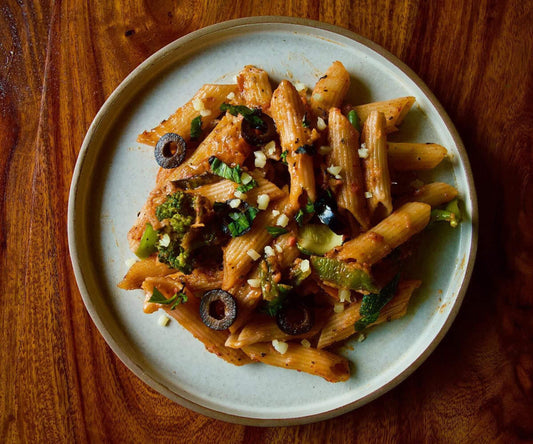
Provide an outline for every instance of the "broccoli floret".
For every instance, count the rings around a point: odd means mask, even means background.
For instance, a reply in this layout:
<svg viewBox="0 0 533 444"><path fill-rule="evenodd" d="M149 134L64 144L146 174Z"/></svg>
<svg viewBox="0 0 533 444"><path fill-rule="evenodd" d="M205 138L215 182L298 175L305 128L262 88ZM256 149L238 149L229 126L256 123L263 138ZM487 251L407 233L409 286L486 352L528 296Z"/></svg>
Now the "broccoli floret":
<svg viewBox="0 0 533 444"><path fill-rule="evenodd" d="M160 261L166 263L173 268L188 274L192 269L190 254L182 245L183 238L189 231L196 217L196 212L195 210L197 197L180 191L177 191L167 197L164 203L160 205L156 208L156 217L163 223L163 227L158 231L160 240L157 246L158 252L158 257Z"/></svg>

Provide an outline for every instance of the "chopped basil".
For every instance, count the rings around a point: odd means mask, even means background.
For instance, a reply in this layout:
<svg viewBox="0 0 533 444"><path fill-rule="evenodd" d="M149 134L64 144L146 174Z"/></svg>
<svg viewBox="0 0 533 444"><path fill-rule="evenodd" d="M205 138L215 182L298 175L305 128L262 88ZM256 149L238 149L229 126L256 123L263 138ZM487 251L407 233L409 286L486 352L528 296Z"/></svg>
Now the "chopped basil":
<svg viewBox="0 0 533 444"><path fill-rule="evenodd" d="M231 212L228 215L232 221L226 225L229 232L232 237L236 237L240 236L250 230L252 223L256 216L259 211L257 208L252 207L248 207L244 212L237 211Z"/></svg>
<svg viewBox="0 0 533 444"><path fill-rule="evenodd" d="M301 226L302 225L304 213L302 209L299 209L295 216L295 219L299 226Z"/></svg>
<svg viewBox="0 0 533 444"><path fill-rule="evenodd" d="M289 151L283 151L280 156L281 161L285 164L287 164L287 158L286 160L288 152Z"/></svg>
<svg viewBox="0 0 533 444"><path fill-rule="evenodd" d="M269 226L267 227L266 228L267 232L274 237L277 237L283 234L289 233L288 232L288 230L282 227L274 226Z"/></svg>
<svg viewBox="0 0 533 444"><path fill-rule="evenodd" d="M308 201L304 209L305 212L309 214L314 212L315 211L314 207L314 203L309 200Z"/></svg>
<svg viewBox="0 0 533 444"><path fill-rule="evenodd" d="M193 119L192 119L191 123L190 134L191 139L195 139L199 137L201 135L202 129L202 120L201 115L198 115L198 116Z"/></svg>
<svg viewBox="0 0 533 444"><path fill-rule="evenodd" d="M243 172L239 164L234 167L231 167L214 156L209 158L209 162L211 170L214 174L234 182L241 185L236 189L241 192L246 192L257 186L257 182L252 178L248 183L244 184L242 182L242 178Z"/></svg>
<svg viewBox="0 0 533 444"><path fill-rule="evenodd" d="M241 114L245 120L247 120L253 128L258 129L265 129L265 124L259 116L257 111L242 105L232 105L227 103L223 103L220 107L220 111L227 111L234 116Z"/></svg>
<svg viewBox="0 0 533 444"><path fill-rule="evenodd" d="M364 296L361 304L360 311L361 318L354 324L354 329L357 331L361 331L369 325L376 322L383 307L391 300L395 293L398 285L400 275L398 274L378 293L371 293Z"/></svg>
<svg viewBox="0 0 533 444"><path fill-rule="evenodd" d="M170 298L167 299L156 287L154 287L152 295L148 302L156 303L164 305L168 305L172 304L170 308L174 310L177 305L187 302L188 298L184 293L179 292L175 294Z"/></svg>
<svg viewBox="0 0 533 444"><path fill-rule="evenodd" d="M314 146L309 144L305 144L297 148L296 153L301 154L314 155L316 152L316 150Z"/></svg>
<svg viewBox="0 0 533 444"><path fill-rule="evenodd" d="M356 130L360 132L360 121L358 116L355 110L352 110L348 112L347 117L349 121Z"/></svg>

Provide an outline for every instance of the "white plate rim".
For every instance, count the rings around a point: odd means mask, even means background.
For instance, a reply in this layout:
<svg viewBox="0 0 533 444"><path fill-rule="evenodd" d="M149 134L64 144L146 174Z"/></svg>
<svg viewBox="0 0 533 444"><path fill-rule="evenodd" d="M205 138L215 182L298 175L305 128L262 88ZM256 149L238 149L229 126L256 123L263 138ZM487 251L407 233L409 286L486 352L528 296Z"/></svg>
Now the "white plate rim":
<svg viewBox="0 0 533 444"><path fill-rule="evenodd" d="M235 19L208 26L181 37L162 48L144 61L125 78L106 100L96 115L88 130L81 147L73 174L69 194L67 230L70 255L75 277L84 303L93 321L111 349L128 368L145 383L173 401L198 413L214 418L238 424L258 426L285 426L309 423L334 417L345 413L362 406L382 395L396 386L416 370L434 350L448 331L456 316L464 298L472 273L477 249L478 231L478 207L472 172L465 148L457 131L451 120L438 100L417 74L395 56L377 44L351 31L340 27L309 19L275 16L260 16ZM453 306L444 324L426 349L402 372L375 391L355 401L334 409L310 415L286 418L260 418L241 416L215 410L189 400L171 390L148 374L132 360L105 326L88 292L83 271L78 260L78 249L76 233L78 180L83 169L93 135L103 124L109 110L131 85L132 81L152 66L158 63L172 50L204 36L236 27L266 23L295 25L325 30L348 38L369 48L392 63L405 74L419 87L436 110L453 139L458 149L458 156L465 172L466 182L471 198L471 217L472 233L463 280Z"/></svg>

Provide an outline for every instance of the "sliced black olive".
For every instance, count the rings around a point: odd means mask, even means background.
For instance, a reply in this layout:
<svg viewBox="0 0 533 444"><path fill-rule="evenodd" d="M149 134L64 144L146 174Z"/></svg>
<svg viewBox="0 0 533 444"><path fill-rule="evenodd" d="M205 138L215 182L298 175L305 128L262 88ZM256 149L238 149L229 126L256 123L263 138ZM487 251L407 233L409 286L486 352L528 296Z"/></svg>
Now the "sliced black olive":
<svg viewBox="0 0 533 444"><path fill-rule="evenodd" d="M308 332L313 327L314 321L314 315L312 310L302 303L296 302L292 302L282 308L281 309L276 316L277 326L284 332L290 335L300 335Z"/></svg>
<svg viewBox="0 0 533 444"><path fill-rule="evenodd" d="M229 293L220 289L215 289L207 292L203 295L200 304L200 315L204 324L210 328L216 330L224 330L230 327L236 319L237 311L237 306L234 297Z"/></svg>
<svg viewBox="0 0 533 444"><path fill-rule="evenodd" d="M173 133L167 133L161 137L157 143L155 149L155 157L158 164L163 168L168 169L175 168L181 164L185 159L187 146L185 140L177 134Z"/></svg>
<svg viewBox="0 0 533 444"><path fill-rule="evenodd" d="M247 119L243 119L241 127L241 134L245 141L254 146L262 146L275 139L276 135L276 129L275 124L272 118L258 110L255 114L262 120L263 124L262 127L258 128L254 127Z"/></svg>
<svg viewBox="0 0 533 444"><path fill-rule="evenodd" d="M339 215L336 201L330 190L327 190L318 197L314 205L315 213L319 220L337 234L343 231L344 227L344 223Z"/></svg>

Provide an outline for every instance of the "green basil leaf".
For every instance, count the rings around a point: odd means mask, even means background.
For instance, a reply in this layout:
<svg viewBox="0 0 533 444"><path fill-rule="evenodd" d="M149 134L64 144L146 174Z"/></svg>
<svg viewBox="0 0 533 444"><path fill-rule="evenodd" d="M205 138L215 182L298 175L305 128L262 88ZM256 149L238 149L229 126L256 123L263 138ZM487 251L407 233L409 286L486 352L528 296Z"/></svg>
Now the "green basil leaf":
<svg viewBox="0 0 533 444"><path fill-rule="evenodd" d="M192 119L191 123L190 134L191 139L195 139L199 137L201 135L202 129L202 120L201 115L198 115L198 116L193 119Z"/></svg>

